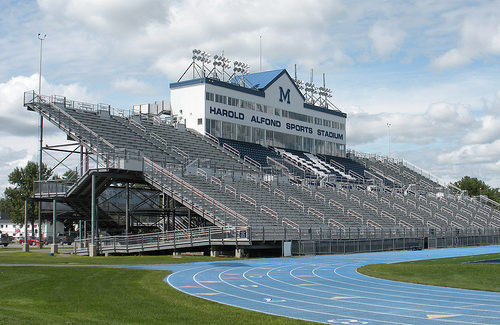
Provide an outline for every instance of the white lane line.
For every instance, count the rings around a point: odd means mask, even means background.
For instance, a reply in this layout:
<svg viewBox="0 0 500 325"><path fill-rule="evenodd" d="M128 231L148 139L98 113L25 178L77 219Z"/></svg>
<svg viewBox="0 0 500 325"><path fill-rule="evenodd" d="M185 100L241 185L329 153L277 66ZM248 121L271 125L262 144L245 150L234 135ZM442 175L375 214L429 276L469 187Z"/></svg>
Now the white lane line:
<svg viewBox="0 0 500 325"><path fill-rule="evenodd" d="M363 293L373 295L373 291L362 290L366 288L370 288L382 291L376 294L380 296L387 296L393 298L398 297L403 299L403 301L400 299L395 302L419 305L428 305L428 303L419 303L412 301L408 302L408 295L414 295L413 292L404 291L400 291L393 289L378 288L378 285L368 282L363 286L346 281L335 279L331 279L320 275L314 272L316 276L327 281L334 283L337 286L333 286L325 284L326 287L338 288L336 287L342 285L349 286L344 289L356 294ZM460 303L460 305L450 306L446 306L446 305L454 302L452 301L440 299L444 295L428 294L420 294L413 300L426 301L430 301L432 306L435 306L441 308L460 308L463 306L472 303L469 301ZM343 268L350 267L353 265L345 265L337 268L334 272L334 274L341 278L344 278L351 279L338 273L338 269ZM499 309L492 310L478 309L477 311L500 313ZM394 302L396 301L377 297L377 300L385 300ZM443 306L436 305L435 302L442 302ZM389 294L392 292L396 293L399 295ZM471 298L464 298L468 300L474 300ZM450 294L452 293L445 292L445 294ZM489 299L488 302L493 301ZM432 298L427 298L428 296Z"/></svg>
<svg viewBox="0 0 500 325"><path fill-rule="evenodd" d="M377 293L377 295L382 295L392 297L398 297L403 298L403 301L399 300L395 300L385 299L377 297L376 299L395 303L399 303L418 306L431 306L435 308L450 309L459 309L462 314L462 309L466 306L467 302L461 302L460 305L447 305L454 302L432 298L434 299L421 298L421 293L414 294L404 291L404 295L391 295L383 293ZM350 285L350 282L335 280L318 275L315 271L313 273L317 275L319 278L338 284L343 284ZM499 309L490 310L484 309L467 309L471 311L495 313L500 313ZM498 319L494 316L490 316L473 314L469 314L466 316L475 317ZM351 291L367 293L373 296L373 292L369 291L349 288L345 290ZM338 273L338 269L348 267L350 266L348 265L337 267L334 274L342 278L349 278ZM411 301L412 300L426 300L432 302L424 304ZM375 284L368 283L363 287L373 288L377 289ZM385 289L381 290L398 293L400 293L399 291L392 289L391 290ZM447 304L439 305L433 304L437 301L446 303ZM441 297L444 295L433 295L433 297ZM452 297L455 301L455 296ZM449 294L447 291L445 294Z"/></svg>
<svg viewBox="0 0 500 325"><path fill-rule="evenodd" d="M403 310L412 311L416 311L424 313L431 313L427 310L412 308L400 307L396 307L391 304L386 305L372 304L357 300L349 303L353 305L355 304L360 305L371 306ZM323 293L331 293L331 290L326 291L318 288L315 286L313 287L307 287L308 290L311 291ZM463 316L468 316L472 318L478 318L476 317L487 318L491 318L495 320L498 318L494 317L474 315L465 315ZM372 295L367 296L360 296L363 298L380 301L381 299ZM385 299L383 300L390 303L407 304L404 301L402 302L399 300L389 300ZM410 305L418 305L424 307L432 307L436 308L434 305L424 304L426 305L420 304L407 303ZM300 281L307 282L318 285L320 283L301 278ZM325 285L323 286L331 287L337 289L347 290L356 292L356 290L352 290L342 287L334 287ZM293 274L294 268L289 272L290 276L296 278ZM285 284L289 284L284 281L276 280ZM371 293L368 291L363 291L363 293ZM458 323L466 323L468 322L461 321ZM441 306L437 308L445 308ZM434 313L438 313L435 311L431 312ZM303 267L309 267L308 265Z"/></svg>
<svg viewBox="0 0 500 325"><path fill-rule="evenodd" d="M262 300L251 299L246 297L228 293L223 291L214 289L200 284L202 286L210 290L232 297L251 302L268 306L270 304L275 306L307 313L314 315L318 314L322 316L325 315L325 319L334 317L349 318L353 317L346 315L314 311L307 309L300 308L262 301ZM199 298L201 298L219 303L230 306L244 308L248 310L254 311L262 313L285 317L296 319L319 322L317 318L301 318L290 316L284 313L282 314L265 311L259 309L223 302L215 298L210 298L213 296L204 296ZM254 290L240 288L236 286L226 283L226 284L239 290L240 291L246 291L265 297L270 297L280 299L287 299L290 301L297 301L294 299L290 299L274 295L275 294L263 294ZM203 272L209 271L216 268L211 268L200 271L192 276L193 281L197 283L196 276ZM394 322L388 322L384 321L385 324L411 325L406 323ZM195 294L178 289L180 291L193 296L200 297ZM223 272L219 273L219 278L222 279ZM371 320L371 319L362 318L365 320ZM381 322L378 320L372 320L372 321ZM254 269L260 268L258 267Z"/></svg>

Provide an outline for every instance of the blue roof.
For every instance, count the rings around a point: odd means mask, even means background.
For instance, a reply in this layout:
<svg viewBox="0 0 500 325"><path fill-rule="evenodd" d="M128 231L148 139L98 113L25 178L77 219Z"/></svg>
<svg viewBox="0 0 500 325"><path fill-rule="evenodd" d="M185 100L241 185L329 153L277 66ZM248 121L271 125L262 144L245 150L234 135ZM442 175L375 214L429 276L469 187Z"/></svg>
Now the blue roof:
<svg viewBox="0 0 500 325"><path fill-rule="evenodd" d="M261 89L265 89L265 88L285 71L285 69L274 70L250 74L244 76L245 86L247 88ZM239 75L234 77L232 81L239 83L241 79L241 75Z"/></svg>

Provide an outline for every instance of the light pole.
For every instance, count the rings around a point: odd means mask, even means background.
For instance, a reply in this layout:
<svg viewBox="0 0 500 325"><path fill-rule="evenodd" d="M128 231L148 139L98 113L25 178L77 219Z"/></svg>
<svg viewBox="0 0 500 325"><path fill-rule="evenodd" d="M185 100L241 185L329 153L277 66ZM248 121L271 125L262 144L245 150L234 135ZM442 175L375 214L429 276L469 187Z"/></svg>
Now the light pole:
<svg viewBox="0 0 500 325"><path fill-rule="evenodd" d="M43 117L40 111L40 137L39 160L39 181L43 180L42 179L42 169L43 157L42 153L43 149ZM39 97L39 106L41 101L41 86L42 64L42 47L43 41L46 37L46 34L38 33L38 38L40 41L40 53L39 76L39 89L38 93ZM38 227L39 247L42 248L41 227L41 201L38 204Z"/></svg>
<svg viewBox="0 0 500 325"><path fill-rule="evenodd" d="M392 124L391 123L387 123L388 131L388 157L390 157L391 153L391 139L390 128Z"/></svg>

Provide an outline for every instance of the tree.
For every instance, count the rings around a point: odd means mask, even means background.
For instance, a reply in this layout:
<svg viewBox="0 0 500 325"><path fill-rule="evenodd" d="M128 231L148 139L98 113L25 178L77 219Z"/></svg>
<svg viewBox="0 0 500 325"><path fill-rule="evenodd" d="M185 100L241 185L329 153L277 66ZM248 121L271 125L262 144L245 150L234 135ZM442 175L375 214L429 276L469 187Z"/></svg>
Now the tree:
<svg viewBox="0 0 500 325"><path fill-rule="evenodd" d="M9 182L14 187L6 187L4 194L5 198L0 203L0 209L8 214L13 222L21 224L24 224L24 216L25 200L33 196L33 191L34 181L39 180L39 166L36 162L29 161L24 168L17 167L9 174L8 178ZM34 223L38 216L38 204L28 204L28 214L27 216L32 226L32 231L34 231ZM42 180L47 180L50 176L51 172L44 163L42 166Z"/></svg>
<svg viewBox="0 0 500 325"><path fill-rule="evenodd" d="M500 203L500 193L498 188L493 188L488 185L483 181L476 178L472 178L468 176L465 176L461 179L453 184L463 190L467 190L469 196L486 195L490 199Z"/></svg>

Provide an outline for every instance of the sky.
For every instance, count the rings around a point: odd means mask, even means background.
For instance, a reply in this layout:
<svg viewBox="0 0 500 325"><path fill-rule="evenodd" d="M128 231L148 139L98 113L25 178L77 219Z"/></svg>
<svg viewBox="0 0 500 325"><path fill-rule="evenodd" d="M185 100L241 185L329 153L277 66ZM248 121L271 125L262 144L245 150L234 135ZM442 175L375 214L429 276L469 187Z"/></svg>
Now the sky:
<svg viewBox="0 0 500 325"><path fill-rule="evenodd" d="M229 59L249 63L251 72L259 72L260 37L262 40L262 67L264 71L285 68L293 75L296 64L299 79L309 80L312 69L315 83L319 85L325 72L327 87L333 89L332 102L347 114L347 149L388 156L398 159L404 159L447 182L460 180L463 176L478 177L494 187L500 187L500 1L351 1L331 0L220 1L202 0L171 1L159 0L53 0L23 1L1 0L0 9L0 194L9 185L7 175L17 166L24 166L28 160L38 161L38 115L23 108L23 92L38 89L40 50L39 33L47 35L43 43L42 70L42 95L63 95L71 99L93 103L105 103L128 111L134 105L169 99L169 84L178 80L191 61L192 50L196 48L215 54L224 53ZM66 140L64 133L45 122L44 139L46 144L60 144ZM56 160L48 155L43 160L50 166L55 165Z"/></svg>

